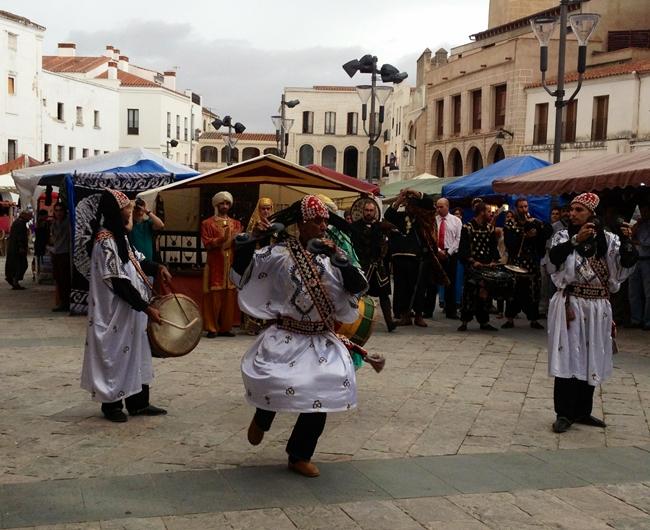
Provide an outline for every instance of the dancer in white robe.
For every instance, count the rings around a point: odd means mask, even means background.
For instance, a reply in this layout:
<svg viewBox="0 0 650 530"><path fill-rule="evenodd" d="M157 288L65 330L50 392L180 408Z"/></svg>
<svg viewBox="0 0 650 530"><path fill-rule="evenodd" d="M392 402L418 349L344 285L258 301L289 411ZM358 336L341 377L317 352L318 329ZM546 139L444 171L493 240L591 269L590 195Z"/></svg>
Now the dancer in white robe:
<svg viewBox="0 0 650 530"><path fill-rule="evenodd" d="M324 428L327 412L344 411L356 407L356 384L354 367L349 351L332 330L335 321L349 323L358 319L358 296L367 289L367 283L360 270L348 263L336 266L327 254L316 254L305 250L308 240L324 237L327 228L328 210L316 196L307 196L301 202L298 225L300 236L297 240L290 237L278 243L260 249L251 256L254 245L238 248L230 277L240 289L238 300L242 311L256 318L273 322L259 336L243 357L241 365L247 401L257 408L248 432L248 439L253 446L259 444L278 411L300 413L288 443L289 468L306 476L318 476L319 470L311 461L318 439Z"/></svg>
<svg viewBox="0 0 650 530"><path fill-rule="evenodd" d="M171 277L165 267L145 260L143 255L131 247L126 234L131 218L132 205L127 196L116 190L103 191L99 205L94 239L92 243L87 336L81 378L81 387L90 392L93 399L102 403L102 412L108 420L116 422L127 422L127 415L122 411L124 399L129 415L153 415L166 414L166 410L149 404L149 385L153 378L151 351L146 331L148 317L159 323L160 317L158 310L150 305L151 293L146 276L160 274L164 282Z"/></svg>
<svg viewBox="0 0 650 530"><path fill-rule="evenodd" d="M635 248L629 243L629 227L621 228L622 238L612 233L597 229L593 222L599 199L594 193L583 193L571 202L571 223L568 228L557 232L553 237L549 254L552 280L557 289L549 305L548 329L549 375L555 377L554 397L556 420L553 424L553 432L565 432L574 423L605 427L605 422L591 415L594 389L612 374L613 325L609 294L618 291L622 282L631 274L637 258Z"/></svg>

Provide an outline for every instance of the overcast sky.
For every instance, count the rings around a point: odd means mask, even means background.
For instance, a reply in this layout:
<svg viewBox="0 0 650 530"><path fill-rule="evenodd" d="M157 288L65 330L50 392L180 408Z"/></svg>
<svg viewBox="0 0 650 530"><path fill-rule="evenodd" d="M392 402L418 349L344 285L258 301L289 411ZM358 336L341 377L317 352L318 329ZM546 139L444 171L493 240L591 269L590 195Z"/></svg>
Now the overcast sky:
<svg viewBox="0 0 650 530"><path fill-rule="evenodd" d="M345 61L370 53L378 56L380 63L390 63L409 74L409 82L414 85L416 60L426 47L434 50L466 43L469 35L487 28L489 0L306 0L184 0L180 1L162 0L2 0L0 8L25 17L46 27L43 54L56 54L56 42L69 41L77 43L77 55L100 55L107 44L114 45L134 63L161 71L177 66L177 87L191 89L203 96L204 105L221 115L230 114L253 132L273 131L270 115L276 113L283 86L351 85L368 83L369 75L358 75L351 80L340 67Z"/></svg>

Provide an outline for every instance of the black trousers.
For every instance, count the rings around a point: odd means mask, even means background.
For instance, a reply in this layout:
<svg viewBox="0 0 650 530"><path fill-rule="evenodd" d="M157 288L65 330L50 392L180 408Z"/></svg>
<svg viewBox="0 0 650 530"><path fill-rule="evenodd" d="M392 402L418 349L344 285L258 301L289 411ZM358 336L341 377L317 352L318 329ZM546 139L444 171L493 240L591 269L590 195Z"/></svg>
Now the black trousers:
<svg viewBox="0 0 650 530"><path fill-rule="evenodd" d="M515 287L514 296L506 301L505 314L506 318L515 318L522 310L529 321L535 321L539 319L540 284L541 282L540 272L538 271L530 275L525 275L515 274Z"/></svg>
<svg viewBox="0 0 650 530"><path fill-rule="evenodd" d="M440 261L442 267L449 279L450 285L444 288L444 311L446 316L456 316L457 312L456 293L456 287L457 256L453 255L444 260Z"/></svg>
<svg viewBox="0 0 650 530"><path fill-rule="evenodd" d="M568 418L571 422L580 418L591 415L593 404L593 396L595 387L590 385L585 381L574 378L563 378L555 377L554 384L554 407L557 416Z"/></svg>
<svg viewBox="0 0 650 530"><path fill-rule="evenodd" d="M424 308L424 299L427 288L432 282L431 280L432 276L430 263L424 262L422 270L420 274L420 258L413 256L393 256L393 269L394 291L393 306L395 315L401 317L413 310L417 314L421 315ZM418 279L419 274L421 276L419 286ZM413 298L413 304L410 303Z"/></svg>
<svg viewBox="0 0 650 530"><path fill-rule="evenodd" d="M316 412L312 413L301 413L298 417L291 434L286 447L290 462L295 462L299 460L310 460L314 453L318 440L324 429L326 421L327 414L322 412ZM254 418L256 425L265 432L269 430L277 412L257 408Z"/></svg>
<svg viewBox="0 0 650 530"><path fill-rule="evenodd" d="M485 298L481 298L481 286L472 278L471 274L466 270L462 296L462 303L460 319L464 322L470 322L475 315L478 324L485 324L489 322L489 311L492 306L492 300L489 296Z"/></svg>
<svg viewBox="0 0 650 530"><path fill-rule="evenodd" d="M102 403L101 409L104 413L116 410L122 410L123 406L123 400L126 404L126 407L129 413L133 413L146 407L149 405L149 385L142 385L142 390L138 393L130 396L122 400L106 403Z"/></svg>

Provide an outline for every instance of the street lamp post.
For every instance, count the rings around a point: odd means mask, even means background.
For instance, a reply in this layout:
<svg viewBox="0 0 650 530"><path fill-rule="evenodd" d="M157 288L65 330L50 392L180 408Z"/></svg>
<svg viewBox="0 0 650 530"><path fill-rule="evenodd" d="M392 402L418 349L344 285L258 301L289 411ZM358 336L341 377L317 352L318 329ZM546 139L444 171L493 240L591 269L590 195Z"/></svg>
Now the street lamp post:
<svg viewBox="0 0 650 530"><path fill-rule="evenodd" d="M398 84L408 77L408 73L402 72L390 64L383 64L381 69L377 69L378 57L368 54L357 60L351 60L343 65L343 69L351 78L358 72L371 74L371 85L360 85L356 87L357 93L362 103L362 119L364 130L369 140L368 168L366 172L367 180L379 179L379 175L373 175L376 164L374 145L381 135L384 118L384 106L392 91L392 87L386 86L377 86L377 74L380 74L382 82ZM368 118L367 105L370 99L370 113L369 124L365 125ZM376 103L379 103L379 113L376 112Z"/></svg>
<svg viewBox="0 0 650 530"><path fill-rule="evenodd" d="M280 115L271 116L272 121L276 129L276 140L278 155L282 158L286 157L289 141L289 132L295 120L286 118L286 108L293 108L301 102L298 99L286 101L284 93L281 95Z"/></svg>
<svg viewBox="0 0 650 530"><path fill-rule="evenodd" d="M177 147L179 143L176 139L169 139L169 137L166 141L166 158L170 159L170 146L173 148Z"/></svg>
<svg viewBox="0 0 650 530"><path fill-rule="evenodd" d="M231 116L227 115L223 119L217 118L211 122L212 126L217 130L224 125L228 128L227 136L226 143L228 147L227 154L227 165L231 165L232 155L232 151L237 143L238 140L232 133L234 129L235 134L241 134L247 129L242 123L238 122L233 124Z"/></svg>
<svg viewBox="0 0 650 530"><path fill-rule="evenodd" d="M577 0L560 0L560 17L538 17L530 20L533 31L540 43L540 70L542 74L542 85L548 94L555 98L556 111L553 162L557 164L560 160L562 136L562 120L563 110L570 102L574 100L581 88L584 74L586 69L587 47L589 39L595 30L600 18L599 14L583 13L568 15L569 6L580 2ZM571 27L578 40L578 84L572 95L565 101L565 60L567 33L567 21ZM546 72L548 68L548 46L552 35L559 21L560 33L558 56L557 88L552 92L548 87L546 81Z"/></svg>

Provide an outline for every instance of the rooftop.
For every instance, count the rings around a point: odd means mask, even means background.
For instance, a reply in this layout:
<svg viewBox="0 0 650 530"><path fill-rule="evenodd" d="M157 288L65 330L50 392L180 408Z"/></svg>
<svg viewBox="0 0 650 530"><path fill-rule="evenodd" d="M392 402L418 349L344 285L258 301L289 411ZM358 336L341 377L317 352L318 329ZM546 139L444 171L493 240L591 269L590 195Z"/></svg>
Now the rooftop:
<svg viewBox="0 0 650 530"><path fill-rule="evenodd" d="M43 56L42 65L43 69L51 72L62 73L87 73L106 63L110 60L108 57L102 56Z"/></svg>
<svg viewBox="0 0 650 530"><path fill-rule="evenodd" d="M120 85L126 87L151 87L166 88L159 84L127 72L117 69L117 77L120 82ZM96 77L98 79L108 79L108 71L105 71Z"/></svg>
<svg viewBox="0 0 650 530"><path fill-rule="evenodd" d="M276 142L276 137L275 133L243 133L241 134L234 134L233 136L238 139L244 141L271 142ZM214 132L206 132L201 134L200 139L203 140L217 140L221 139L225 136L228 136L220 132L212 131Z"/></svg>
<svg viewBox="0 0 650 530"><path fill-rule="evenodd" d="M585 80L590 80L618 76L635 73L650 73L650 59L645 59L610 65L593 68L586 71L583 78ZM577 82L579 75L577 72L571 72L565 76L565 83ZM540 81L526 86L526 88L534 88L543 86ZM557 84L557 79L547 80L547 85L553 85Z"/></svg>
<svg viewBox="0 0 650 530"><path fill-rule="evenodd" d="M2 10L0 10L0 18L3 18L19 24L32 27L36 29L44 31L46 28L24 17Z"/></svg>

